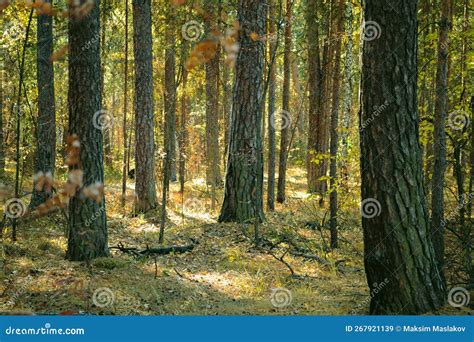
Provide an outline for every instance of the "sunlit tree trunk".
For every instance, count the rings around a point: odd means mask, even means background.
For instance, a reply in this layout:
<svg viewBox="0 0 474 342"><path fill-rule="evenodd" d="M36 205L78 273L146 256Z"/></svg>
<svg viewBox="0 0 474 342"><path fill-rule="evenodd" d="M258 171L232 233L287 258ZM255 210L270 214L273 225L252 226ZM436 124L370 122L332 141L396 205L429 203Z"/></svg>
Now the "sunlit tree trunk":
<svg viewBox="0 0 474 342"><path fill-rule="evenodd" d="M239 39L240 47L236 62L232 112L229 142L229 149L226 175L224 200L219 218L219 222L245 222L260 221L264 219L263 210L263 159L261 133L262 126L263 76L265 51L264 44L261 40L252 39L251 34L255 33L259 36L265 35L266 13L266 3L256 0L239 0L238 19L240 24Z"/></svg>

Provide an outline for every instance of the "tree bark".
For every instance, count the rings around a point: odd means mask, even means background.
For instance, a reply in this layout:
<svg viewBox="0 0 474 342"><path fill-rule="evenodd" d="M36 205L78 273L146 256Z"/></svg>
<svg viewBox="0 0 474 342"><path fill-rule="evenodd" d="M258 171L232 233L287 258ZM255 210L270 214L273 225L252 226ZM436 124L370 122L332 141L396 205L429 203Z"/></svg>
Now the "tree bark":
<svg viewBox="0 0 474 342"><path fill-rule="evenodd" d="M53 62L49 60L53 52L53 21L51 16L47 14L42 14L37 16L37 74L38 96L37 146L36 151L35 174L43 173L44 175L49 174L54 177L56 151L56 121L55 110L54 87L54 71ZM30 207L34 208L52 196L52 192L44 189L38 190L34 184Z"/></svg>
<svg viewBox="0 0 474 342"><path fill-rule="evenodd" d="M155 186L155 178L154 173L155 169L154 154L155 150L154 135L154 108L152 54L151 11L151 0L133 0L133 23L134 31L133 35L134 47L135 83L135 161L136 193L135 210L143 212L155 208L157 204Z"/></svg>
<svg viewBox="0 0 474 342"><path fill-rule="evenodd" d="M259 36L264 36L266 20L266 4L258 0L239 0L238 19L240 24L239 39L240 47L237 58L235 72L235 77L228 158L226 175L224 200L218 222L245 222L260 221L264 220L262 191L263 185L263 156L262 152L261 129L263 95L264 43L260 40L251 39L250 34L255 33Z"/></svg>
<svg viewBox="0 0 474 342"><path fill-rule="evenodd" d="M431 219L431 236L435 250L437 263L440 270L443 270L444 262L444 186L445 182L444 180L446 165L446 132L445 134L447 111L447 88L448 66L448 33L450 24L449 21L449 4L450 0L442 0L441 7L441 15L438 34L438 56L436 78L436 91L434 121L434 132L433 139L434 161L432 183L432 197L431 204L432 208Z"/></svg>
<svg viewBox="0 0 474 342"><path fill-rule="evenodd" d="M123 120L122 124L123 144L122 169L122 192L121 203L122 207L125 206L126 194L127 187L128 167L127 162L130 146L128 142L127 120L128 110L128 88L129 68L128 59L129 47L128 43L129 35L129 4L128 0L125 0L125 30L124 73L124 89L123 98Z"/></svg>
<svg viewBox="0 0 474 342"><path fill-rule="evenodd" d="M103 184L104 179L102 131L93 125L94 114L101 111L101 72L100 49L100 19L99 0L95 0L93 9L86 16L72 16L69 21L69 90L68 94L69 108L69 134L75 134L79 137L81 145L80 154L80 165L73 167L82 169L84 187L98 182ZM67 258L72 261L85 261L108 255L108 239L105 204L105 198L98 203L92 199L85 197L79 190L71 199L69 205L69 217L68 222L69 232L67 254ZM70 9L75 10L74 4Z"/></svg>
<svg viewBox="0 0 474 342"><path fill-rule="evenodd" d="M275 152L276 148L275 137L275 125L271 125L274 119L275 109L276 87L276 65L275 67L276 59L277 45L276 36L275 13L275 4L274 0L268 0L268 25L269 43L270 47L269 52L270 69L269 73L268 88L268 164L267 199L267 207L269 211L274 211L275 191Z"/></svg>
<svg viewBox="0 0 474 342"><path fill-rule="evenodd" d="M282 94L281 129L280 151L279 158L279 166L277 190L277 202L281 203L285 202L286 179L287 163L288 157L289 137L291 126L291 115L289 110L290 100L291 54L291 45L292 41L291 34L292 7L293 3L291 0L287 0L286 5L285 28L284 68L284 76ZM273 122L275 122L276 117L273 117Z"/></svg>
<svg viewBox="0 0 474 342"><path fill-rule="evenodd" d="M360 127L362 192L362 222L364 234L364 260L368 283L372 294L370 308L371 314L417 314L433 310L443 305L446 293L442 277L436 263L433 245L429 236L429 224L423 185L421 151L419 143L417 103L417 1L398 1L395 5L392 0L367 0L364 5L364 18L366 23L376 21L383 29L379 38L364 41L362 67ZM386 102L388 107L374 118L374 109ZM382 290L374 291L382 282L386 285ZM370 125L361 126L372 119Z"/></svg>
<svg viewBox="0 0 474 342"><path fill-rule="evenodd" d="M339 142L338 131L339 100L340 82L341 42L343 30L343 13L344 5L343 0L339 0L336 16L335 49L335 55L332 94L332 106L330 128L330 202L330 221L331 243L331 248L337 248L338 244L337 219L337 181L337 160L338 144Z"/></svg>

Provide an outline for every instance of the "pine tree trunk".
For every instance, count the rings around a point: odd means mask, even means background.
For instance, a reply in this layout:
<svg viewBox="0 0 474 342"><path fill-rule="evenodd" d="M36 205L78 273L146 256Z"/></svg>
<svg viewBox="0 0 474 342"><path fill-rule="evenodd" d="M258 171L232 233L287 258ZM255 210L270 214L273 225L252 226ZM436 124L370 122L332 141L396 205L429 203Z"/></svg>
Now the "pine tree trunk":
<svg viewBox="0 0 474 342"><path fill-rule="evenodd" d="M258 0L239 0L238 18L240 25L239 38L240 48L237 58L235 72L235 77L229 147L225 186L225 195L219 219L220 222L245 222L260 221L264 219L263 210L263 163L261 122L262 116L264 56L265 56L264 43L260 40L254 40L250 36L253 32L262 37L265 32L265 24L266 4Z"/></svg>
<svg viewBox="0 0 474 342"><path fill-rule="evenodd" d="M54 87L54 71L53 64L50 60L53 50L53 21L50 15L44 14L37 17L37 74L38 96L37 148L36 149L35 174L42 172L44 174L50 173L54 177L56 152L56 121L55 110ZM34 185L30 206L34 208L52 196L52 193L44 190L37 191Z"/></svg>
<svg viewBox="0 0 474 342"><path fill-rule="evenodd" d="M125 0L125 32L124 71L124 75L123 112L122 132L123 138L123 145L122 168L122 190L121 203L122 207L125 206L126 194L127 187L128 167L127 163L130 146L128 142L127 118L128 112L128 92L129 66L128 62L129 46L128 42L129 36L129 4L128 0Z"/></svg>
<svg viewBox="0 0 474 342"><path fill-rule="evenodd" d="M157 204L155 186L155 178L154 174L155 170L154 154L155 150L154 135L154 108L153 85L152 50L151 19L151 0L133 0L133 24L134 30L133 34L134 48L135 82L135 157L136 197L135 210L144 212L156 207Z"/></svg>
<svg viewBox="0 0 474 342"><path fill-rule="evenodd" d="M332 105L330 129L330 202L330 221L331 243L331 248L337 248L338 244L337 219L337 190L336 186L337 182L337 167L338 137L338 126L339 104L340 78L341 45L341 39L343 31L343 13L344 5L343 0L339 0L337 12L335 40L335 54L332 96Z"/></svg>
<svg viewBox="0 0 474 342"><path fill-rule="evenodd" d="M318 0L308 0L306 14L307 39L308 43L308 70L309 104L309 128L307 154L307 172L308 192L313 193L317 192L318 174L318 166L315 160L316 155L321 152L319 143L320 139L319 137L321 129L321 115L319 103L320 103L322 79L321 78L321 67L319 43L319 29L317 20Z"/></svg>
<svg viewBox="0 0 474 342"><path fill-rule="evenodd" d="M101 110L101 72L100 49L100 20L99 1L95 0L95 7L84 17L72 17L69 21L69 91L68 95L69 107L69 134L75 134L79 137L81 145L79 167L83 172L83 182L85 186L104 181L102 132L93 125L94 114ZM67 254L68 259L74 261L84 261L108 255L108 239L105 206L105 199L98 203L92 199L84 197L82 193L77 193L69 202L69 218L68 222L69 232Z"/></svg>
<svg viewBox="0 0 474 342"><path fill-rule="evenodd" d="M272 125L272 118L275 113L276 83L276 58L277 48L275 20L275 5L274 0L268 0L268 25L269 43L270 47L269 52L270 56L269 57L270 64L268 91L268 164L267 201L267 207L269 211L274 211L275 191L275 152L276 148L275 137L275 125Z"/></svg>
<svg viewBox="0 0 474 342"><path fill-rule="evenodd" d="M220 174L219 159L219 145L218 141L219 135L219 94L218 90L219 76L219 65L220 57L218 51L210 61L205 64L206 90L206 182L214 188L222 182ZM217 4L212 1L205 1L205 7L206 13L212 17L217 14ZM209 39L218 41L218 37L213 37L217 29L215 21L209 21L206 29Z"/></svg>
<svg viewBox="0 0 474 342"><path fill-rule="evenodd" d="M439 25L438 40L438 57L436 77L436 95L435 102L433 147L434 153L434 161L432 183L432 197L431 204L432 208L431 219L431 235L435 250L438 266L442 271L444 263L444 192L446 161L446 132L445 134L447 111L447 96L448 50L449 12L449 0L442 0L441 9L441 16Z"/></svg>
<svg viewBox="0 0 474 342"><path fill-rule="evenodd" d="M280 153L279 156L279 166L277 190L277 202L281 203L285 202L286 178L289 142L289 137L291 126L291 115L289 110L290 102L290 97L291 57L291 33L292 7L293 3L291 0L287 0L286 5L285 30L284 66L284 75L282 95L281 128ZM273 118L274 123L276 118Z"/></svg>
<svg viewBox="0 0 474 342"><path fill-rule="evenodd" d="M423 185L421 152L418 133L417 92L417 1L399 1L395 7L392 0L367 0L364 5L366 23L375 21L383 28L378 39L365 40L363 50L361 84L361 110L360 114L361 144L362 206L365 254L364 259L368 283L372 294L370 308L371 314L417 314L433 310L443 305L446 294L441 274L436 263L434 249L429 236L429 224ZM388 107L374 118L374 109L386 102ZM382 290L377 288L381 283L385 284ZM362 129L367 120L373 120Z"/></svg>
<svg viewBox="0 0 474 342"><path fill-rule="evenodd" d="M108 0L102 0L101 11L101 56L102 64L101 71L102 77L101 84L102 100L103 98L102 108L108 111L105 98L106 98L104 89L105 83L105 79L106 51L106 44L105 46L106 38L107 16L111 9L111 6L108 2ZM104 146L104 159L107 166L112 166L111 136L111 131L114 127L108 127L103 130ZM108 112L113 113L113 110Z"/></svg>

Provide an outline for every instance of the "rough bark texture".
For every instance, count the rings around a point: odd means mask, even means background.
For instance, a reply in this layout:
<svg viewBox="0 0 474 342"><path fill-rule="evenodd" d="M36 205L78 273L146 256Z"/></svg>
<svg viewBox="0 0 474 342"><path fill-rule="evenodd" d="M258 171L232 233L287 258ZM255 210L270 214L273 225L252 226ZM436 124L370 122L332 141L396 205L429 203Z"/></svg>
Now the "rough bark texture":
<svg viewBox="0 0 474 342"><path fill-rule="evenodd" d="M218 90L219 76L219 53L217 52L210 61L205 64L206 86L206 182L215 188L216 186L222 182L219 164L219 145L218 141L219 137L219 94ZM216 15L218 7L217 1L205 1L205 10L211 17ZM206 29L209 38L217 41L218 37L213 37L217 29L215 21L208 21Z"/></svg>
<svg viewBox="0 0 474 342"><path fill-rule="evenodd" d="M319 43L319 30L317 20L317 10L318 0L308 0L307 4L306 19L308 50L308 71L309 105L309 128L307 154L307 171L308 191L311 193L317 192L318 166L315 160L316 154L321 152L320 145L321 118L320 105L321 89L322 83L321 76L321 67Z"/></svg>
<svg viewBox="0 0 474 342"><path fill-rule="evenodd" d="M39 15L37 18L37 74L38 98L37 143L35 161L35 173L42 172L45 174L49 172L54 176L56 152L56 125L55 110L54 87L54 73L53 64L49 59L53 52L53 21L51 15ZM52 196L51 192L47 192L43 190L37 191L34 187L30 205L31 208L34 208Z"/></svg>
<svg viewBox="0 0 474 342"><path fill-rule="evenodd" d="M156 196L154 171L155 167L154 156L155 149L154 138L154 109L153 86L152 51L151 18L151 0L133 0L133 23L134 31L133 35L134 47L135 83L135 139L136 201L135 206L137 211L146 211L156 207L157 203Z"/></svg>
<svg viewBox="0 0 474 342"><path fill-rule="evenodd" d="M263 162L261 133L262 109L263 93L264 43L259 40L254 40L249 36L253 32L261 36L265 33L266 13L266 4L258 0L239 0L238 18L241 29L239 33L240 50L237 57L235 73L235 81L233 95L233 105L231 119L229 148L225 186L225 195L219 219L220 222L234 221L239 222L260 221L264 219L262 190L263 186Z"/></svg>
<svg viewBox="0 0 474 342"><path fill-rule="evenodd" d="M291 55L291 33L292 7L293 3L291 0L287 0L286 5L285 30L284 67L283 65L284 70L282 96L282 109L281 113L282 117L281 124L281 138L280 143L279 166L277 190L277 202L282 203L285 201L286 177L287 162L288 156L289 138L291 126L291 116L289 111L290 99ZM275 123L275 117L273 121Z"/></svg>
<svg viewBox="0 0 474 342"><path fill-rule="evenodd" d="M85 186L98 182L104 183L102 131L93 126L93 115L101 110L101 86L100 39L100 23L99 0L95 0L95 6L85 17L72 17L69 22L69 90L68 94L69 108L69 133L78 135L81 145L79 168L83 170L83 182ZM98 203L91 199L84 197L81 193L77 193L69 202L69 219L68 224L69 230L67 258L73 261L83 261L108 255L108 239L105 206L105 199Z"/></svg>
<svg viewBox="0 0 474 342"><path fill-rule="evenodd" d="M330 163L330 221L331 243L331 248L336 248L338 245L337 218L337 187L336 189L337 168L338 136L339 95L340 87L341 42L341 38L343 29L343 11L344 5L343 0L339 0L337 7L337 11L335 39L335 54L332 96L332 106L330 128L330 154L331 158Z"/></svg>
<svg viewBox="0 0 474 342"><path fill-rule="evenodd" d="M276 84L276 69L275 65L276 61L276 50L277 48L275 20L275 4L273 0L268 0L268 31L270 39L269 42L270 49L269 50L269 56L270 66L268 85L268 159L267 206L268 210L274 211L275 191L275 152L276 148L275 137L275 128L272 124L272 116L275 112Z"/></svg>
<svg viewBox="0 0 474 342"><path fill-rule="evenodd" d="M374 314L416 314L432 310L444 304L445 288L435 260L434 249L429 236L429 223L425 200L423 185L421 153L418 138L417 87L417 1L367 0L364 5L365 21L376 21L383 29L380 38L364 42L362 68L360 127L369 119L373 120L361 133L361 157L362 199L381 203L374 212L366 204L362 206L365 253L364 260L368 283L371 291L384 281L385 288L374 293L371 299L370 312ZM381 106L386 100L389 107L374 118L373 114L374 106Z"/></svg>
<svg viewBox="0 0 474 342"><path fill-rule="evenodd" d="M164 87L165 91L164 98L165 124L165 138L164 140L166 155L165 165L167 162L168 178L172 182L176 181L176 124L175 120L176 116L176 83L175 79L176 75L176 64L175 41L176 41L175 34L173 27L175 23L173 9L168 9L167 22L165 32L166 45L165 56L165 68ZM169 186L167 183L167 190Z"/></svg>
<svg viewBox="0 0 474 342"><path fill-rule="evenodd" d="M434 155L434 159L432 183L432 195L431 204L432 208L431 219L431 235L433 242L438 266L442 271L444 262L444 226L443 222L444 218L444 180L446 165L446 132L445 134L447 111L447 92L448 46L449 16L449 0L442 0L441 9L441 15L438 34L438 56L436 78L436 94L435 103L433 145Z"/></svg>

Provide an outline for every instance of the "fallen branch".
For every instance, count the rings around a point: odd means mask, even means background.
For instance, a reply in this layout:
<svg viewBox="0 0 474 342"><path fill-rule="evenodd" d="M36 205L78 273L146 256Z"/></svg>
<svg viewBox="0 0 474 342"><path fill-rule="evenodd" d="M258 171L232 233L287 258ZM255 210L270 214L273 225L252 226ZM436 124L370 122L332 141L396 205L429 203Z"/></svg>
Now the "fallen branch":
<svg viewBox="0 0 474 342"><path fill-rule="evenodd" d="M134 247L130 248L124 247L123 243L119 243L118 246L110 247L110 249L116 249L124 253L129 254L136 256L164 255L175 253L184 253L193 250L196 244L192 244L180 246L176 246L162 247L152 248L148 247L144 249L140 250Z"/></svg>
<svg viewBox="0 0 474 342"><path fill-rule="evenodd" d="M294 256L302 257L306 259L309 259L314 260L324 265L331 265L331 263L325 259L317 255L313 254L309 254L297 251L291 251L290 254Z"/></svg>

